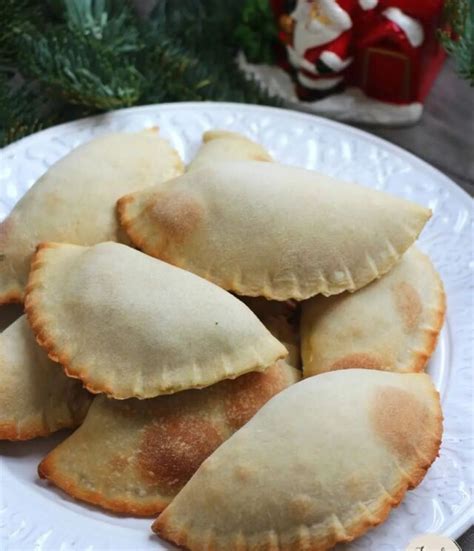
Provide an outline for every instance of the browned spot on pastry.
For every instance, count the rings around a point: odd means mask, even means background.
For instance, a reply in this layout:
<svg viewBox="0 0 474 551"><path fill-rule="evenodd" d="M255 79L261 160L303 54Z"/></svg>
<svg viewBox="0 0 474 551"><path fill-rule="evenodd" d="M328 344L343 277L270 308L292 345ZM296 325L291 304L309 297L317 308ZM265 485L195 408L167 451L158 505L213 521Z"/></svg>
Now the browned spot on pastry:
<svg viewBox="0 0 474 551"><path fill-rule="evenodd" d="M379 370L384 368L383 363L379 358L373 355L364 353L354 353L346 356L336 361L330 366L329 371L355 368L368 369L372 369Z"/></svg>
<svg viewBox="0 0 474 551"><path fill-rule="evenodd" d="M269 368L262 373L254 372L246 374L232 381L227 381L228 387L224 401L225 413L227 420L233 429L238 429L250 420L259 409L273 396L285 388L285 380L281 370L277 364Z"/></svg>
<svg viewBox="0 0 474 551"><path fill-rule="evenodd" d="M145 430L139 448L138 456L139 470L143 479L153 484L159 484L164 490L173 493L179 490L191 477L203 462L223 441L222 437L216 427L208 421L189 415L176 416L162 416Z"/></svg>
<svg viewBox="0 0 474 551"><path fill-rule="evenodd" d="M367 474L362 472L360 470L351 473L346 476L343 482L342 482L346 490L347 495L352 496L356 500L358 496L373 485L373 479L367 478Z"/></svg>
<svg viewBox="0 0 474 551"><path fill-rule="evenodd" d="M254 473L254 472L249 466L241 465L240 465L235 468L235 473L237 477L240 481L245 482L249 481L252 477Z"/></svg>
<svg viewBox="0 0 474 551"><path fill-rule="evenodd" d="M310 516L312 512L313 508L313 501L311 497L307 495L301 494L295 496L291 498L288 504L288 511L291 518L298 522L304 523Z"/></svg>
<svg viewBox="0 0 474 551"><path fill-rule="evenodd" d="M198 202L187 194L179 191L156 196L149 208L150 217L158 223L162 232L166 238L170 238L175 242L182 243L195 229L200 223L202 219L202 208Z"/></svg>
<svg viewBox="0 0 474 551"><path fill-rule="evenodd" d="M397 308L403 321L404 326L406 331L413 330L418 324L422 310L422 304L418 293L408 282L401 282L393 287L392 290Z"/></svg>
<svg viewBox="0 0 474 551"><path fill-rule="evenodd" d="M252 155L252 159L258 161L266 162L270 162L271 160L271 158L267 155L263 153L256 153Z"/></svg>
<svg viewBox="0 0 474 551"><path fill-rule="evenodd" d="M109 461L109 466L113 472L121 472L128 466L129 462L128 458L121 455L117 455L112 457Z"/></svg>
<svg viewBox="0 0 474 551"><path fill-rule="evenodd" d="M392 450L402 459L408 460L418 455L423 456L433 447L431 443L432 437L435 427L435 419L428 408L411 393L395 387L387 386L379 388L371 405L371 422L376 433L386 444Z"/></svg>

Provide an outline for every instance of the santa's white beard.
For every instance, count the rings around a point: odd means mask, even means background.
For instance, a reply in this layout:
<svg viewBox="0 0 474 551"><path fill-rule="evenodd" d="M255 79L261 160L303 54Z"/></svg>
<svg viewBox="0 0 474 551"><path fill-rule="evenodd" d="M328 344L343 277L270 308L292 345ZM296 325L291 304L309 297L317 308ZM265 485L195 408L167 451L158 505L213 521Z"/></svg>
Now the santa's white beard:
<svg viewBox="0 0 474 551"><path fill-rule="evenodd" d="M327 25L322 25L318 20L312 20L310 23L301 21L302 22L297 21L294 30L293 48L301 57L309 49L315 47L331 42L337 38L344 31L338 27Z"/></svg>

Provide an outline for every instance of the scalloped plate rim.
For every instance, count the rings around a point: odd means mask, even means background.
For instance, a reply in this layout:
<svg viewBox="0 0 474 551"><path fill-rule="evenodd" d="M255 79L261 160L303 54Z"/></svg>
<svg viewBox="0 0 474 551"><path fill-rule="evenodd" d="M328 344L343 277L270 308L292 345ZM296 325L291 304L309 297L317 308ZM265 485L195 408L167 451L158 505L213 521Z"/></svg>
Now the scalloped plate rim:
<svg viewBox="0 0 474 551"><path fill-rule="evenodd" d="M470 195L440 170L398 145L392 143L385 139L371 134L367 131L353 127L348 124L320 116L278 107L239 103L205 101L201 102L171 102L159 104L149 104L130 107L82 118L52 126L22 138L3 147L0 151L8 154L11 150L21 146L27 145L28 141L42 137L47 137L49 133L54 133L60 130L89 124L103 117L112 117L142 111L157 109L161 110L176 109L177 104L181 108L193 110L200 109L204 106L209 106L215 109L246 109L272 112L314 121L318 124L342 129L366 140L382 143L387 148L400 155L405 157L413 163L419 164L423 169L432 171L439 177L445 180L446 184L454 187L456 193L460 193L464 200L472 201Z"/></svg>

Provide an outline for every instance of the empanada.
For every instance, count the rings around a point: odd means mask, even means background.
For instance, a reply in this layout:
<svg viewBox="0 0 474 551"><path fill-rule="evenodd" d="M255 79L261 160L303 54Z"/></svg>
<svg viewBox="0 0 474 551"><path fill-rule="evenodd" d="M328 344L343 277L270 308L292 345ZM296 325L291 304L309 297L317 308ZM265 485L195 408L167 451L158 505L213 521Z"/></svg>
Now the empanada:
<svg viewBox="0 0 474 551"><path fill-rule="evenodd" d="M92 398L90 394L82 388L80 382L67 377L37 344L24 315L0 334L0 439L17 440L25 440L41 436L46 436L62 428L75 428L80 424L85 416Z"/></svg>
<svg viewBox="0 0 474 551"><path fill-rule="evenodd" d="M284 364L269 367L262 373L249 373L231 381L225 381L201 390L191 390L147 400L132 399L124 401L110 400L101 395L96 398L83 425L71 436L50 453L39 466L40 476L48 479L74 497L118 512L139 515L152 515L162 511L194 473L203 461L225 440L252 417L260 407L274 395L299 379L299 372Z"/></svg>
<svg viewBox="0 0 474 551"><path fill-rule="evenodd" d="M209 457L153 525L154 531L164 538L193 551L216 549L230 551L254 551L262 549L301 551L329 549L337 543L350 541L384 520L392 507L398 505L407 490L418 485L438 453L442 432L442 417L438 395L427 374L401 374L360 369L326 373L297 383L274 397L242 428Z"/></svg>
<svg viewBox="0 0 474 551"><path fill-rule="evenodd" d="M272 161L271 157L261 145L254 142L241 134L224 130L211 130L203 133L203 144L188 167L187 171L193 171L219 161L242 160Z"/></svg>
<svg viewBox="0 0 474 551"><path fill-rule="evenodd" d="M430 210L405 200L351 183L339 182L327 176L303 169L276 164L251 161L218 162L141 192L129 194L118 201L118 210L121 223L135 245L147 253L200 275L224 288L243 295L260 296L277 300L296 299L301 300L317 294L332 295L348 290L355 291L389 271L416 238L430 216Z"/></svg>
<svg viewBox="0 0 474 551"><path fill-rule="evenodd" d="M255 315L237 298L198 276L157 260L124 245L116 243L103 243L90 248L63 244L43 244L33 259L25 304L30 323L39 343L48 351L50 358L61 363L69 376L80 378L88 389L121 399L132 397L147 398L191 388L205 387L226 378L233 378L250 371L261 371L287 355L286 349L261 323Z"/></svg>
<svg viewBox="0 0 474 551"><path fill-rule="evenodd" d="M104 241L121 241L125 236L120 230L116 219L115 204L118 198L125 194L179 175L183 172L183 165L176 151L164 140L159 138L156 130L147 130L136 133L115 133L99 137L75 149L49 169L22 198L7 218L0 225L0 303L23 301L24 291L29 271L31 256L39 242L46 241L66 242L83 245L91 245Z"/></svg>
<svg viewBox="0 0 474 551"><path fill-rule="evenodd" d="M252 310L272 334L285 346L288 351L288 357L284 361L297 369L301 368L300 346L299 323L299 304L294 301L276 302L278 301L270 301L261 297L241 297L242 301Z"/></svg>
<svg viewBox="0 0 474 551"><path fill-rule="evenodd" d="M305 377L328 371L351 368L366 368L402 372L419 371L423 370L435 347L444 318L445 300L442 283L428 257L412 246L396 266L385 276L353 294L346 293L333 297L315 297L302 303L301 337L304 371Z"/></svg>

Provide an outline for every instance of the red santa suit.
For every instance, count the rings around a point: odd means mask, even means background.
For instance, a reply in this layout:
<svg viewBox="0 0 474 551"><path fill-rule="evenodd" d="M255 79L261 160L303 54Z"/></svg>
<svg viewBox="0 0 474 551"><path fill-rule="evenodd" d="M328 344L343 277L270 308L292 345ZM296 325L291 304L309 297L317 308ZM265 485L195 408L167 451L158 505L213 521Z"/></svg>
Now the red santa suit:
<svg viewBox="0 0 474 551"><path fill-rule="evenodd" d="M404 10L406 2L397 0L380 0L377 5L377 9L370 12L359 24L358 36L354 40L357 57L354 67L359 69L354 72L354 83L362 88L367 95L379 100L394 103L409 103L416 100L421 89L419 78L423 62L423 46L425 42L425 30L422 20L417 18L419 5L408 5L408 13Z"/></svg>
<svg viewBox="0 0 474 551"><path fill-rule="evenodd" d="M421 46L424 40L424 29L420 22L405 13L397 7L391 6L382 11L382 18L377 30L382 35L390 36L391 35L401 43L403 48L408 50L417 48Z"/></svg>
<svg viewBox="0 0 474 551"><path fill-rule="evenodd" d="M298 0L294 10L290 15L294 21L294 27L292 41L287 47L288 60L295 70L301 96L301 89L323 92L329 92L343 82L345 69L352 63L351 51L352 47L353 24L352 17L359 9L367 10L371 9L377 4L377 0Z"/></svg>

